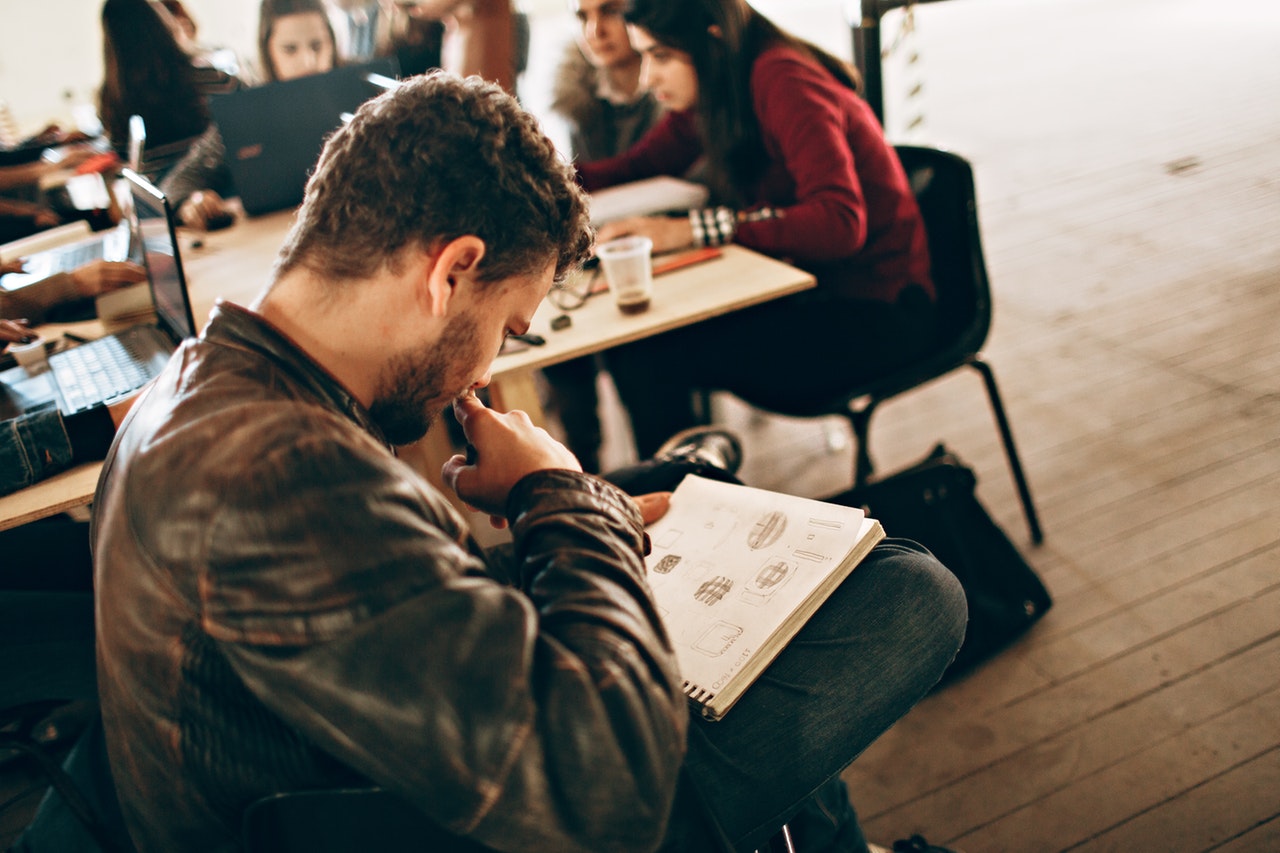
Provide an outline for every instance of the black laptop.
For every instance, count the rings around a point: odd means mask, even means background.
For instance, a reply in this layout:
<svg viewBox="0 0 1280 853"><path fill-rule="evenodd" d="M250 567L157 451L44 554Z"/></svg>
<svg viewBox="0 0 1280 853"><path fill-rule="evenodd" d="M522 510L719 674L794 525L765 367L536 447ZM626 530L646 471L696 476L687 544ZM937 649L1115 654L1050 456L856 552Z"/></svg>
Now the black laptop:
<svg viewBox="0 0 1280 853"><path fill-rule="evenodd" d="M343 123L344 115L352 114L362 103L385 90L385 79L395 77L398 68L392 58L369 63L341 67L325 73L238 90L210 97L210 109L226 147L226 161L243 208L251 216L296 207L302 201L305 184L328 135Z"/></svg>
<svg viewBox="0 0 1280 853"><path fill-rule="evenodd" d="M60 412L69 415L106 405L131 394L160 373L180 341L197 333L177 243L174 214L163 192L131 169L122 169L122 177L129 187L132 204L126 214L137 245L142 247L141 260L146 270L157 322L137 325L49 357L49 375Z"/></svg>

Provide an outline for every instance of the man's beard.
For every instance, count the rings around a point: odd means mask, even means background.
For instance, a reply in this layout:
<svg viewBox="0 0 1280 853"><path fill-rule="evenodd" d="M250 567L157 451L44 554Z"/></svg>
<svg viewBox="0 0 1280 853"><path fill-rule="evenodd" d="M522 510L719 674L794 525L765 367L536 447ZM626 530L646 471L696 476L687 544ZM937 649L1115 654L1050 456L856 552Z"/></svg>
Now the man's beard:
<svg viewBox="0 0 1280 853"><path fill-rule="evenodd" d="M471 377L450 375L450 368L456 365L472 367L481 363L482 356L478 351L476 322L468 318L454 317L446 326L439 340L413 353L400 354L387 365L369 410L371 419L379 426L388 442L398 446L410 444L420 439L448 405L470 386ZM451 383L462 383L465 387L452 388Z"/></svg>

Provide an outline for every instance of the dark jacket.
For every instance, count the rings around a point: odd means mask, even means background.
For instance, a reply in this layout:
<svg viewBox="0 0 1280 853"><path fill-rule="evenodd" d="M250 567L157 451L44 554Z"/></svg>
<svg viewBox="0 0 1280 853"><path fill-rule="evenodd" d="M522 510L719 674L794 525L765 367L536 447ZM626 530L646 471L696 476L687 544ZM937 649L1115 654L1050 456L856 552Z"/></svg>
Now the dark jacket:
<svg viewBox="0 0 1280 853"><path fill-rule="evenodd" d="M576 42L568 45L557 72L553 87L552 111L564 118L569 126L571 154L577 161L588 162L620 154L632 146L654 125L665 111L649 92L641 92L632 101L622 102L603 97L600 90L601 82L599 71L586 59Z"/></svg>
<svg viewBox="0 0 1280 853"><path fill-rule="evenodd" d="M572 471L545 471L524 478L509 497L514 549L505 562L483 554L446 498L392 454L362 406L283 335L246 310L222 303L201 338L184 345L123 426L100 481L94 518L100 693L113 774L131 833L141 851L233 850L244 807L269 792L372 782L398 793L448 831L503 850L614 851L654 849L662 839L684 750L687 713L672 653L644 580L642 524L633 502L603 480Z"/></svg>

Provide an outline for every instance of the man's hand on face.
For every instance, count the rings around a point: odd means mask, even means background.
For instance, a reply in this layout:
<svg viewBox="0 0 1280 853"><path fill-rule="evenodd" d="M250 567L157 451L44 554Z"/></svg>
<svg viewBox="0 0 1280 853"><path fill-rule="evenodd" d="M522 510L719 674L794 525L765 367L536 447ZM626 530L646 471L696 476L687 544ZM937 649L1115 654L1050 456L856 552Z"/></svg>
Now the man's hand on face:
<svg viewBox="0 0 1280 853"><path fill-rule="evenodd" d="M486 407L474 394L470 392L454 401L454 413L473 451L466 456L459 454L447 460L442 469L442 479L467 504L489 515L495 527L506 527L504 512L509 492L527 474L546 469L566 469L581 471L581 465L571 452L542 429L533 424L526 413L519 411L500 413Z"/></svg>

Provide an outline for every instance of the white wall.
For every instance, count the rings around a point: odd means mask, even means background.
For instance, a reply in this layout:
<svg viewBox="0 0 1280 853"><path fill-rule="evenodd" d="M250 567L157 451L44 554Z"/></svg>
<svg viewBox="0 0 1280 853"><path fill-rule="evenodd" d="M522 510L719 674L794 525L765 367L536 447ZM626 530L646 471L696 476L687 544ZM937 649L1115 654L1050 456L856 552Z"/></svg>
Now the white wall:
<svg viewBox="0 0 1280 853"><path fill-rule="evenodd" d="M22 132L34 132L53 119L68 124L70 103L78 99L91 101L102 78L100 15L103 0L0 0L0 102L5 102ZM229 46L252 56L255 50L258 0L183 0L200 28L200 39L209 43Z"/></svg>

